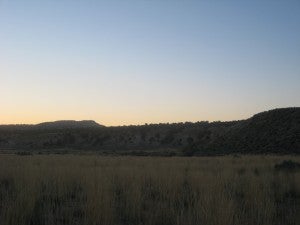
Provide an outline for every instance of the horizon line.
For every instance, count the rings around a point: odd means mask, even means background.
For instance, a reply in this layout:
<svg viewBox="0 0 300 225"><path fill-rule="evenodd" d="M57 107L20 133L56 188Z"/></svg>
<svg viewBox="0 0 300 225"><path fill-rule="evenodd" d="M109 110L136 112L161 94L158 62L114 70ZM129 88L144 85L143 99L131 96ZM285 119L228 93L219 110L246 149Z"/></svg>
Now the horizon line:
<svg viewBox="0 0 300 225"><path fill-rule="evenodd" d="M225 120L205 120L177 121L156 122L150 122L131 124L111 125L107 125L100 123L96 120L90 119L77 120L71 119L62 119L56 120L44 121L36 123L14 123L0 124L0 126L33 126L45 123L61 122L66 121L80 122L87 121L92 121L96 123L101 126L110 127L132 126L140 126L149 125L168 124L172 124L191 123L206 122L210 123L219 122L232 122L246 120L251 118L255 115L266 112L283 109L291 109L300 108L300 107L295 106L293 107L289 107L275 108L255 113L250 116L246 118L241 119Z"/></svg>

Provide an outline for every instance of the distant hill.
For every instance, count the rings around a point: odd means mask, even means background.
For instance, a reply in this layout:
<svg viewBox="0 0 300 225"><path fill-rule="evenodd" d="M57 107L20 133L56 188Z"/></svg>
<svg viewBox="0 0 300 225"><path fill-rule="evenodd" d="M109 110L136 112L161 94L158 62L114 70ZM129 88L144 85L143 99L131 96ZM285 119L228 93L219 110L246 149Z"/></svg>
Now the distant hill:
<svg viewBox="0 0 300 225"><path fill-rule="evenodd" d="M153 124L138 126L104 127L93 121L60 121L43 123L36 125L12 125L0 126L0 149L9 149L12 151L22 151L20 150L32 151L63 152L71 150L83 151L96 151L100 153L114 154L153 155L212 155L238 153L247 154L273 153L286 154L300 154L300 107L288 108L276 109L257 114L250 118L245 120L225 122L209 122L205 121L193 123Z"/></svg>
<svg viewBox="0 0 300 225"><path fill-rule="evenodd" d="M103 125L100 125L94 121L92 120L84 120L80 121L70 120L59 120L61 121L47 122L46 122L35 125L35 127L43 129L63 129L82 128L93 128L100 127Z"/></svg>

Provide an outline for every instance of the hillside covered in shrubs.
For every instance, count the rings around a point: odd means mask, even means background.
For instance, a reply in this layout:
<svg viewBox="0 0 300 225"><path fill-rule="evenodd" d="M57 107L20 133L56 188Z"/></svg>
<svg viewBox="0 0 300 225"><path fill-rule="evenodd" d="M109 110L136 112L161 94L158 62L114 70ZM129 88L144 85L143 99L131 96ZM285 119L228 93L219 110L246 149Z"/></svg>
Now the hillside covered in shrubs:
<svg viewBox="0 0 300 225"><path fill-rule="evenodd" d="M63 121L63 122L46 123L35 125L4 125L0 126L0 150L20 152L47 152L60 153L77 150L81 152L96 151L100 153L110 154L153 155L184 155L188 156L197 155L215 155L237 153L253 154L262 153L277 153L281 154L300 153L300 107L290 108L277 109L257 114L246 120L226 122L207 122L163 124L154 124L134 126L107 127L99 125L92 121L70 122Z"/></svg>

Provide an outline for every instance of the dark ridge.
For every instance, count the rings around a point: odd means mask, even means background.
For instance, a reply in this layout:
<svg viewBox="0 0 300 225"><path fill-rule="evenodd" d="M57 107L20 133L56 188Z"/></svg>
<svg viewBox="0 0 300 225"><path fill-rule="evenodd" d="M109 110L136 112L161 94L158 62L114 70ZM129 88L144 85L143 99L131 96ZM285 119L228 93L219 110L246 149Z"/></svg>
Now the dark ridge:
<svg viewBox="0 0 300 225"><path fill-rule="evenodd" d="M124 155L128 154L137 155L183 155L187 156L196 155L217 155L237 153L248 154L265 154L269 153L288 154L300 154L300 107L276 109L257 114L246 120L226 122L200 122L192 123L154 124L135 126L105 127L100 125L93 121L59 121L34 125L0 126L0 149L4 150L27 151L67 152L70 150L77 150L81 152L90 151L95 151L99 153Z"/></svg>

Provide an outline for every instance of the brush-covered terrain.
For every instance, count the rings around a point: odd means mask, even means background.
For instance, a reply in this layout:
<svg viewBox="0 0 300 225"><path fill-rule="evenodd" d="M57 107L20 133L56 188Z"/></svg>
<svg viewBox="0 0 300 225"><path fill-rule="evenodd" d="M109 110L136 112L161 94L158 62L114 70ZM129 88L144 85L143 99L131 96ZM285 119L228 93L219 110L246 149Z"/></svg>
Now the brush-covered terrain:
<svg viewBox="0 0 300 225"><path fill-rule="evenodd" d="M91 121L59 121L34 125L10 125L0 126L0 149L4 154L0 154L0 225L7 225L183 225L205 224L210 225L283 225L300 225L300 158L300 108L287 108L273 110L257 114L247 120L227 122L208 122L165 124L152 124L140 126L105 127ZM175 156L173 157L135 157L124 155L153 156ZM179 156L204 156L202 157L177 157Z"/></svg>
<svg viewBox="0 0 300 225"><path fill-rule="evenodd" d="M63 153L73 151L82 152L80 153L94 151L102 154L135 155L183 155L187 156L196 155L215 155L235 153L246 153L250 154L265 153L272 153L289 154L300 153L300 108L283 108L260 113L246 120L226 122L209 122L205 121L193 123L155 124L136 126L104 127L92 121L61 121L44 123L36 125L4 125L0 126L0 150L5 151L26 153L35 152Z"/></svg>

